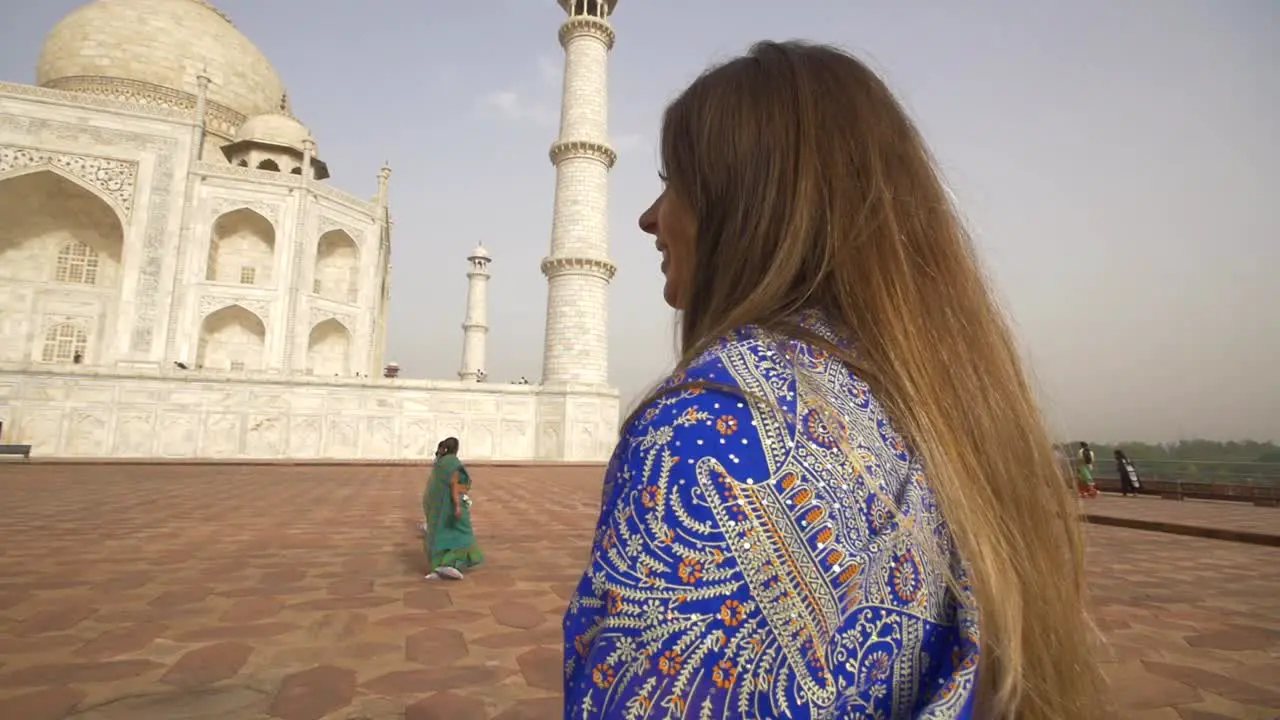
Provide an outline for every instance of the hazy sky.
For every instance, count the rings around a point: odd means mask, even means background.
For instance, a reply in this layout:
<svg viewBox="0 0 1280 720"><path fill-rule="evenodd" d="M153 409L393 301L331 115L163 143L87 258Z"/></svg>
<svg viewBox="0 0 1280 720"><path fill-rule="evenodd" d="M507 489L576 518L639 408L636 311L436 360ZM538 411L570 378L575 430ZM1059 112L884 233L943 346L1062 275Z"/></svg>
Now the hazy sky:
<svg viewBox="0 0 1280 720"><path fill-rule="evenodd" d="M739 53L756 40L801 38L834 43L853 50L883 73L922 126L972 228L984 261L1028 355L1048 414L1064 438L1169 440L1189 437L1280 439L1280 55L1280 4L1272 0L1061 0L853 2L849 0L621 0L613 22L619 36L611 64L611 130L620 154L611 185L611 253L620 268L611 292L611 374L626 401L661 376L673 359L673 315L661 301L657 254L634 220L657 192L655 143L662 106L709 62ZM481 241L494 253L488 374L493 382L539 377L546 287L537 265L548 249L554 174L546 153L556 134L562 54L555 35L564 15L554 0L221 0L218 4L275 64L289 90L295 112L313 130L337 188L372 196L378 167L389 159L395 232L389 356L411 377L455 377L460 360L467 252ZM0 79L31 83L42 36L79 0L0 0Z"/></svg>

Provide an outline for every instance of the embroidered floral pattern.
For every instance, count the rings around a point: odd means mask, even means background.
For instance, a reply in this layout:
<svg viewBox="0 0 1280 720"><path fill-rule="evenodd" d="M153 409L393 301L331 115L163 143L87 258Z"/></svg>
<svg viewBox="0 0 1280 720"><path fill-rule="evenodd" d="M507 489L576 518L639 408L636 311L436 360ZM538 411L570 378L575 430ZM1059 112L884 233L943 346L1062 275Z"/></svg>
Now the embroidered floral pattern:
<svg viewBox="0 0 1280 720"><path fill-rule="evenodd" d="M591 561L566 615L566 718L939 718L969 718L977 666L978 630L974 614L948 587L949 573L964 587L964 571L918 464L864 384L824 351L748 328L706 352L626 429L609 469ZM838 337L811 315L804 324L820 336L838 344ZM680 385L698 380L739 389L740 394Z"/></svg>

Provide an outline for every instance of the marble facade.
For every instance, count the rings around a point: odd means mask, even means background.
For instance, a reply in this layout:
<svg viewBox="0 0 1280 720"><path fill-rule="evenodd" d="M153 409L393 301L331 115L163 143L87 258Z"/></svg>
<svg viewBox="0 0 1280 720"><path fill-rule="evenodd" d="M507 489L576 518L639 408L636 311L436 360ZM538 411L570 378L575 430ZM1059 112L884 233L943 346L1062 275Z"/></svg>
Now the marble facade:
<svg viewBox="0 0 1280 720"><path fill-rule="evenodd" d="M441 437L457 434L470 458L517 461L605 461L616 439L619 401L607 375L607 288L616 268L607 260L607 173L616 156L606 143L607 51L613 42L608 3L562 3L568 15L560 34L566 50L566 134L551 153L559 173L551 253L541 266L549 281L543 379L539 385L488 385L484 380L488 253L473 252L461 382L384 378L392 226L388 195L390 168L383 167L368 200L335 188L309 129L293 115L283 84L266 58L206 0L114 0L83 5L52 29L39 60L36 85L0 84L0 442L31 444L35 456L286 459L421 459ZM198 45L201 63L188 62L186 36Z"/></svg>

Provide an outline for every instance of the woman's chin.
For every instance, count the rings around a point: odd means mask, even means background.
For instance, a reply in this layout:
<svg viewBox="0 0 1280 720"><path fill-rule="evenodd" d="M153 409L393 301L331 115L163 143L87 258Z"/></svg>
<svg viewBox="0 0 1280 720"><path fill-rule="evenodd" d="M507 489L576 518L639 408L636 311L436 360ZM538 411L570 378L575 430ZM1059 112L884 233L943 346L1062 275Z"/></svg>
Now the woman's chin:
<svg viewBox="0 0 1280 720"><path fill-rule="evenodd" d="M668 281L664 286L663 293L664 300L673 310L681 310L678 294L672 283Z"/></svg>

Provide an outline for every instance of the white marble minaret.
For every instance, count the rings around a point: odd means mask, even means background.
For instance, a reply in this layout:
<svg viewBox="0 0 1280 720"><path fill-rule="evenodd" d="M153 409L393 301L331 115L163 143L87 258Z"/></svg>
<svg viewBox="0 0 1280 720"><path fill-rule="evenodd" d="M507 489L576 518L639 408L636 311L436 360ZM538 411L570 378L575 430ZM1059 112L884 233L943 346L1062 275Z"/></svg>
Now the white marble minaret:
<svg viewBox="0 0 1280 720"><path fill-rule="evenodd" d="M616 38L609 20L618 0L558 0L569 16L560 29L559 38L565 52L561 121L558 139L549 153L557 172L550 255L542 261L541 269L548 281L547 313L542 382L551 387L575 384L606 386L608 379L608 286L617 269L608 257L608 174L617 157L608 142L608 54Z"/></svg>
<svg viewBox="0 0 1280 720"><path fill-rule="evenodd" d="M467 274L468 280L468 289L465 319L462 327L464 331L464 340L461 367L459 373L460 379L465 382L478 382L484 378L486 361L486 343L488 331L487 313L490 253L480 244L468 258L470 269Z"/></svg>

